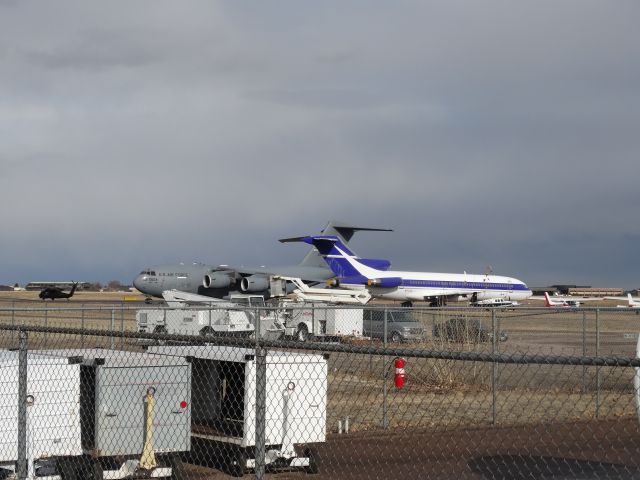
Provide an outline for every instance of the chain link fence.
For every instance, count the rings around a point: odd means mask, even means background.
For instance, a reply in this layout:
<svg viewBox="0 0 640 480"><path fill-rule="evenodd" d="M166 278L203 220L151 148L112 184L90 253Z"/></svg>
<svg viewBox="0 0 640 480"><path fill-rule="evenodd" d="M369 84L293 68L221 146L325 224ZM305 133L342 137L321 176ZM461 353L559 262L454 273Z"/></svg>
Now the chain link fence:
<svg viewBox="0 0 640 480"><path fill-rule="evenodd" d="M412 309L391 307L339 308L315 305L290 305L285 308L212 308L182 309L96 305L62 308L13 305L0 309L0 395L5 412L0 417L0 463L5 473L19 478L84 479L112 479L142 477L192 479L240 477L257 478L441 478L640 478L640 431L635 405L634 368L640 366L635 353L640 316L624 309L536 309L490 310L474 308Z"/></svg>

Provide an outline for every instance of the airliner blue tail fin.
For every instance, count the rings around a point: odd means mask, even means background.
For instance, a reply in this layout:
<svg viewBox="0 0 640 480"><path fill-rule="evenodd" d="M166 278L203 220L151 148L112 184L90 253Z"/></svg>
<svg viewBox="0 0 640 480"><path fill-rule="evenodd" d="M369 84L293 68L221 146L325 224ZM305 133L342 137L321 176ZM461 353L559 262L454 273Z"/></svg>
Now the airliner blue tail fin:
<svg viewBox="0 0 640 480"><path fill-rule="evenodd" d="M320 254L333 272L338 277L354 277L362 275L357 266L357 262L354 261L350 262L347 257L349 257L354 260L358 258L354 253L335 236L313 236L311 237L306 237L303 241L316 247Z"/></svg>
<svg viewBox="0 0 640 480"><path fill-rule="evenodd" d="M298 241L307 243L314 246L336 276L341 278L348 277L363 277L368 278L368 270L377 270L381 267L388 268L389 262L385 260L369 259L366 262L373 265L366 265L336 236L308 236L286 239L284 241Z"/></svg>

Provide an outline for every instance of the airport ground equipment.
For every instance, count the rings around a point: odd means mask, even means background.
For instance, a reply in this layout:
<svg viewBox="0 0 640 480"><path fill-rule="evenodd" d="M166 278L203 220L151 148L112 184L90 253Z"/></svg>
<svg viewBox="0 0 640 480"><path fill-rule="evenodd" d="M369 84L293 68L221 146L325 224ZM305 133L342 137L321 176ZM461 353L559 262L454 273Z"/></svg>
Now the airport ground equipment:
<svg viewBox="0 0 640 480"><path fill-rule="evenodd" d="M248 316L260 338L266 340L276 340L282 337L285 332L285 327L280 318L277 311L272 308L267 308L265 300L262 295L248 294L234 294L229 297L229 301L233 304L234 308L243 308Z"/></svg>
<svg viewBox="0 0 640 480"><path fill-rule="evenodd" d="M344 337L363 337L363 308L346 308L321 302L310 302L282 301L278 310L279 317L285 327L285 334L298 340L304 342L313 338L319 340L338 340Z"/></svg>
<svg viewBox="0 0 640 480"><path fill-rule="evenodd" d="M281 337L284 333L284 326L280 322L275 312L266 310L264 296L254 294L234 294L223 300L176 290L168 290L163 292L163 296L168 305L177 308L176 312L185 311L187 307L207 307L208 309L198 318L199 322L192 322L187 316L180 318L169 318L171 324L168 328L157 315L154 316L150 325L149 316L140 315L140 319L138 323L139 331L162 333L174 333L189 334L250 336L259 328L260 338L275 340Z"/></svg>
<svg viewBox="0 0 640 480"><path fill-rule="evenodd" d="M61 479L55 470L53 459L57 457L76 458L82 454L81 442L80 387L81 370L78 360L72 357L54 356L28 353L27 358L26 446L27 478ZM0 403L2 410L0 417L0 469L16 471L19 458L17 438L20 432L19 423L18 387L19 383L19 351L0 351Z"/></svg>
<svg viewBox="0 0 640 480"><path fill-rule="evenodd" d="M280 276L273 276L270 281L270 285L271 297L280 297L287 296L301 302L327 302L335 304L359 304L364 305L371 299L371 295L365 288L357 289L323 288L311 287L304 283L300 278ZM287 281L294 286L293 290L287 287Z"/></svg>
<svg viewBox="0 0 640 480"><path fill-rule="evenodd" d="M217 335L250 336L255 329L250 316L247 312L227 306L223 308L210 308L206 309L193 307L156 309L142 309L137 311L136 316L137 328L139 332L152 333L161 333L208 336Z"/></svg>
<svg viewBox="0 0 640 480"><path fill-rule="evenodd" d="M58 470L64 480L91 476L97 480L116 480L140 476L155 478L176 476L181 468L179 454L190 450L191 398L191 366L185 359L144 353L97 349L67 349L42 352L48 355L77 358L80 363L74 401L78 404L80 424L75 433L75 454L82 457L57 456ZM56 417L50 417L48 421L54 421Z"/></svg>
<svg viewBox="0 0 640 480"><path fill-rule="evenodd" d="M285 352L267 352L266 357L266 399L265 419L257 416L257 365L256 350L223 346L154 346L149 348L150 352L189 358L193 371L192 392L192 443L210 451L222 452L223 458L219 458L222 468L234 475L241 476L247 468L256 468L256 452L263 450L256 440L256 424L264 424L265 451L264 464L306 468L310 472L317 468L312 448L308 444L324 442L326 437L327 378L327 359L322 355Z"/></svg>

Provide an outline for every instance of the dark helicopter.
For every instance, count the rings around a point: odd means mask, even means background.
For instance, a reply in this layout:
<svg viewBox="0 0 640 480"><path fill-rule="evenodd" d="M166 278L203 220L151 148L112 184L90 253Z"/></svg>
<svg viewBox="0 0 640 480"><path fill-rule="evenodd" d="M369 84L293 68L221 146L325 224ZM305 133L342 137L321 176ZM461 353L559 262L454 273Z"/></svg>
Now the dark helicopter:
<svg viewBox="0 0 640 480"><path fill-rule="evenodd" d="M68 293L63 291L60 287L46 287L39 293L39 297L43 300L49 299L53 301L56 299L66 298L67 300L73 296L77 287L78 282L73 283L71 290Z"/></svg>

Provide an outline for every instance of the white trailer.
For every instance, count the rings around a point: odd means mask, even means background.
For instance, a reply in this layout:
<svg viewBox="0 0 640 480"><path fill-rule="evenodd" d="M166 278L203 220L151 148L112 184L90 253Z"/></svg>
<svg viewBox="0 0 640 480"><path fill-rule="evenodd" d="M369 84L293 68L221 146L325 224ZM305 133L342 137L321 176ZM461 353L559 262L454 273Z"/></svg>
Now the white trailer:
<svg viewBox="0 0 640 480"><path fill-rule="evenodd" d="M279 317L285 326L285 334L298 340L304 342L313 338L320 339L333 339L337 340L343 337L354 337L358 338L363 336L363 308L346 308L321 302L311 303L304 303L292 301L284 301L280 303Z"/></svg>
<svg viewBox="0 0 640 480"><path fill-rule="evenodd" d="M161 333L208 336L218 335L249 336L255 331L249 314L242 310L226 307L212 309L176 308L154 309L142 309L137 311L136 316L137 328L139 332L148 333Z"/></svg>
<svg viewBox="0 0 640 480"><path fill-rule="evenodd" d="M241 476L247 468L255 468L256 398L256 367L254 350L234 347L212 346L156 346L148 349L154 353L190 358L193 373L192 392L192 457L197 460L196 449L203 449L215 453L222 469L236 476ZM286 352L268 352L266 360L266 373L265 464L301 467L314 472L317 468L311 444L325 441L326 434L327 382L327 358L321 355ZM295 445L299 445L300 454L296 453Z"/></svg>
<svg viewBox="0 0 640 480"><path fill-rule="evenodd" d="M70 430L67 440L74 447L48 454L56 459L56 472L65 480L91 477L97 480L116 480L140 476L155 478L175 476L181 469L179 454L190 450L191 395L191 365L183 359L143 353L96 349L68 349L36 352L44 358L55 358L60 362L70 358L76 360L74 376L68 380L68 387L60 389L67 384L52 376L52 368L29 363L29 382L34 375L41 375L52 384L52 392L35 396L34 406L38 405L38 396L42 396L43 404L38 425L43 431L56 432L63 426ZM56 433L48 433L61 443Z"/></svg>
<svg viewBox="0 0 640 480"><path fill-rule="evenodd" d="M81 440L80 389L80 365L76 359L28 353L27 358L27 397L26 454L29 479L61 479L55 469L55 457L75 457L82 455ZM0 417L0 468L15 472L18 459L18 415L19 351L0 351L0 404L3 408Z"/></svg>

